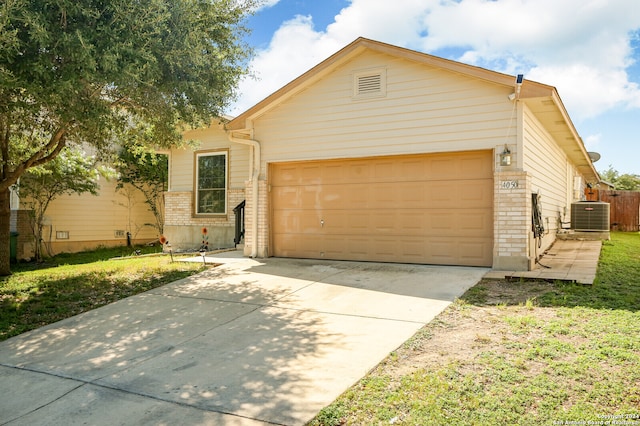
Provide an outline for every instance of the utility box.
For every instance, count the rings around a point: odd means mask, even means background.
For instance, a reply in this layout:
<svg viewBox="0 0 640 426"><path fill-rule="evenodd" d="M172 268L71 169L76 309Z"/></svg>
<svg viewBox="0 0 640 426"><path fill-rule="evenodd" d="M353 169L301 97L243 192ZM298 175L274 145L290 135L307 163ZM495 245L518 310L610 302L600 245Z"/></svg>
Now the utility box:
<svg viewBox="0 0 640 426"><path fill-rule="evenodd" d="M17 262L17 249L18 239L19 233L15 232L10 232L10 262Z"/></svg>
<svg viewBox="0 0 640 426"><path fill-rule="evenodd" d="M571 229L578 231L609 231L610 227L610 204L608 203L596 201L586 201L582 202L576 202L571 204Z"/></svg>

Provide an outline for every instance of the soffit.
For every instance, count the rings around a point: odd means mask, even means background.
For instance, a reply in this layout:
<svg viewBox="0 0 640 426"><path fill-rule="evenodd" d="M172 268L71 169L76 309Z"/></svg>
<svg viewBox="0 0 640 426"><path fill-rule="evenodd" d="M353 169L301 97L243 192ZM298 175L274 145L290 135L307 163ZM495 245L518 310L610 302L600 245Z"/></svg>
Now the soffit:
<svg viewBox="0 0 640 426"><path fill-rule="evenodd" d="M599 176L585 148L582 140L578 134L565 109L557 93L554 89L550 96L538 97L526 97L521 99L542 124L559 146L582 174L586 177L587 181L595 183L599 182Z"/></svg>

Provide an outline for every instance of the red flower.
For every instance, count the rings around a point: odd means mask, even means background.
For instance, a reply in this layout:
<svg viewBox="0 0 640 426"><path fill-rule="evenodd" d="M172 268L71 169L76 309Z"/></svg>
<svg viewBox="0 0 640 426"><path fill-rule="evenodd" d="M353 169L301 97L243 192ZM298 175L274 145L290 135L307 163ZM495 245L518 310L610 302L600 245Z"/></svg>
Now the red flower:
<svg viewBox="0 0 640 426"><path fill-rule="evenodd" d="M165 236L163 235L162 234L159 238L159 242L163 245L167 243L167 240Z"/></svg>
<svg viewBox="0 0 640 426"><path fill-rule="evenodd" d="M203 235L207 235L208 231L206 227L203 227L201 231Z"/></svg>

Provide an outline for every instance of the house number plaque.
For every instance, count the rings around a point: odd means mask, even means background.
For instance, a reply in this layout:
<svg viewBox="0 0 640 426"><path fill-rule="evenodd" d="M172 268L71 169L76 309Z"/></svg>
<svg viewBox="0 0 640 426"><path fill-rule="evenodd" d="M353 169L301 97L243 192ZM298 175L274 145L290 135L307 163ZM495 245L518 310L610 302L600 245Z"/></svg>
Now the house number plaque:
<svg viewBox="0 0 640 426"><path fill-rule="evenodd" d="M508 181L501 181L501 188L504 189L517 189L519 185L517 180L510 180Z"/></svg>

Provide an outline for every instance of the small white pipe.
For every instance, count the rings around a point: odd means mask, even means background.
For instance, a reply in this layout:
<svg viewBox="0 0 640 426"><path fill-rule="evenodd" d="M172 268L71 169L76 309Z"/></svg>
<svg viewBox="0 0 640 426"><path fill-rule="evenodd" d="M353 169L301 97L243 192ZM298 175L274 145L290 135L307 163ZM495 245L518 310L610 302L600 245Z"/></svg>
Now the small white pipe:
<svg viewBox="0 0 640 426"><path fill-rule="evenodd" d="M238 138L233 136L233 132L228 132L228 137L231 142L247 145L253 147L250 163L251 172L249 178L252 185L252 207L251 222L252 242L251 257L255 259L258 255L258 199L259 201L258 192L258 179L260 174L261 160L261 146L259 142L253 139L253 129L250 130L251 139Z"/></svg>

